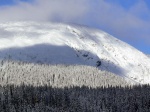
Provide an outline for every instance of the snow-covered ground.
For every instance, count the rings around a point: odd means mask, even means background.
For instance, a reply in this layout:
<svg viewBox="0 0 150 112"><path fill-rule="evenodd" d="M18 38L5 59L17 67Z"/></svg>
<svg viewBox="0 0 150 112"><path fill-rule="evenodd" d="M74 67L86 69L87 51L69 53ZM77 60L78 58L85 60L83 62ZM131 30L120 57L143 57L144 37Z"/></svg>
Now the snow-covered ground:
<svg viewBox="0 0 150 112"><path fill-rule="evenodd" d="M95 66L99 67L100 69L109 71L119 75L127 77L135 81L142 83L150 83L150 59L146 55L129 45L102 31L95 29L90 28L77 25L58 24L52 23L48 23L26 22L10 22L6 23L0 23L0 60L7 59L18 60L30 62L35 63L61 64L75 64Z"/></svg>

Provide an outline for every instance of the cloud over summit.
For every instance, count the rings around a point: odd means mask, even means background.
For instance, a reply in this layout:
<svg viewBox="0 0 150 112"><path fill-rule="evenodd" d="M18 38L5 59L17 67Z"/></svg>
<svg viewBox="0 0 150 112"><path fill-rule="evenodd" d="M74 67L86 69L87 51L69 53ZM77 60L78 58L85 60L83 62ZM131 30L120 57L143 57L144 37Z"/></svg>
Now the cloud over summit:
<svg viewBox="0 0 150 112"><path fill-rule="evenodd" d="M74 20L83 16L86 12L88 10L86 4L85 0L76 0L78 1L72 0L36 0L33 3L23 2L18 1L16 5L9 6L5 6L0 8L0 15L2 18L0 19L1 21L14 20L23 20L46 21L54 20L57 21L67 21Z"/></svg>
<svg viewBox="0 0 150 112"><path fill-rule="evenodd" d="M5 6L1 6L0 9L0 21L18 21L18 20L22 21L26 20L33 21L46 21L63 22L67 22L80 24L87 25L93 27L99 28L133 45L136 43L136 44L140 45L141 42L143 42L142 45L146 44L148 45L150 50L150 36L149 38L150 32L149 33L150 25L150 9L147 4L143 0L139 0L127 9L122 6L115 3L109 2L108 1L110 0L34 0L31 2L22 2L18 0L15 0L16 4L17 5ZM137 47L139 46L134 45ZM141 49L140 46L139 49Z"/></svg>

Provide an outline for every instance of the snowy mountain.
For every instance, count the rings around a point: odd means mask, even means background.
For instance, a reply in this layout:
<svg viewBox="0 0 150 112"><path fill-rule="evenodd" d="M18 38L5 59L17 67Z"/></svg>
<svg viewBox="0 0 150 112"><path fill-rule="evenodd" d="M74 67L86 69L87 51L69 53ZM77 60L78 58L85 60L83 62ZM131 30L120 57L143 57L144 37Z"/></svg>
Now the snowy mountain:
<svg viewBox="0 0 150 112"><path fill-rule="evenodd" d="M32 63L36 63L59 64L75 64L95 66L102 70L106 70L121 76L130 78L134 81L142 83L150 83L150 59L146 55L129 45L102 31L82 26L76 25L57 24L51 23L24 22L10 22L6 23L0 23L0 60L9 59L18 61L24 61Z"/></svg>

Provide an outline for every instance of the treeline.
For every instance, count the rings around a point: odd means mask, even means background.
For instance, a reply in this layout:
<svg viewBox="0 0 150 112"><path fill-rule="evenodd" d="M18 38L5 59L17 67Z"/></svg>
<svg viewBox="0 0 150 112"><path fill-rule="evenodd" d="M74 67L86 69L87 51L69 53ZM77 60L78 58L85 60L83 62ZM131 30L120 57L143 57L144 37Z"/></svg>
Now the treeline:
<svg viewBox="0 0 150 112"><path fill-rule="evenodd" d="M125 87L109 87L105 88L105 87L90 88L85 86L79 87L73 87L67 88L69 87L61 88L55 88L47 85L43 86L36 87L32 86L26 86L24 85L20 86L9 85L5 86L0 86L0 112L150 112L150 87L149 85L137 86L129 87L131 86Z"/></svg>
<svg viewBox="0 0 150 112"><path fill-rule="evenodd" d="M0 85L4 86L5 85L20 85L23 83L26 85L41 86L45 85L49 85L53 87L64 87L77 86L82 87L80 86L94 87L92 88L98 87L102 87L102 86L106 87L109 85L116 86L120 85L123 87L131 84L130 81L126 81L128 80L124 78L111 73L106 71L101 71L97 68L92 67L88 66L78 65L53 65L39 64L27 63L21 62L5 61L1 61L0 72Z"/></svg>

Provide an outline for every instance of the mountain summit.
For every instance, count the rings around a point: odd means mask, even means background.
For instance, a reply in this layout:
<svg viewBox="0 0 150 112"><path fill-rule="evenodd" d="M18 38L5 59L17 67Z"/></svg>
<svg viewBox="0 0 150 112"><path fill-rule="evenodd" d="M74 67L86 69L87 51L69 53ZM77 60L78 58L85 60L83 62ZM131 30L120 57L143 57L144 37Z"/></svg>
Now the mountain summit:
<svg viewBox="0 0 150 112"><path fill-rule="evenodd" d="M23 61L33 63L59 64L67 64L86 65L98 67L99 69L108 71L124 77L126 77L134 81L141 83L150 83L150 59L146 55L129 45L106 33L100 30L90 28L82 26L76 25L57 24L53 23L48 23L26 22L10 22L6 23L0 23L0 60L9 59L19 61Z"/></svg>

